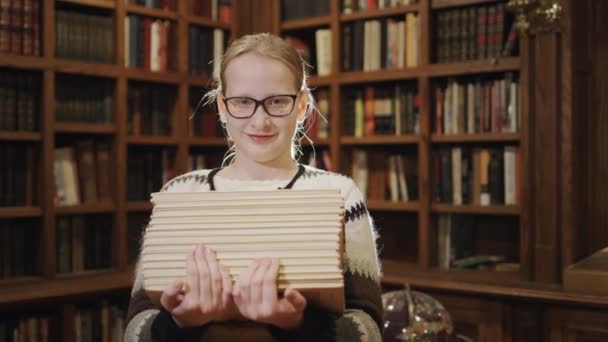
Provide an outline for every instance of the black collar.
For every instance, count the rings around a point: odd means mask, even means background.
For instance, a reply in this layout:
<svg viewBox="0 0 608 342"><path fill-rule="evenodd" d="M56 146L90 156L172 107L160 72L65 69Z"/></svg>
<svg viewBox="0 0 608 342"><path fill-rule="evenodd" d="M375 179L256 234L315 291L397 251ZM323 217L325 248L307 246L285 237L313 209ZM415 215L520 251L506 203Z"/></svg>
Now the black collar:
<svg viewBox="0 0 608 342"><path fill-rule="evenodd" d="M304 173L305 169L304 165L298 164L298 170L297 172L287 185L283 187L279 187L278 189L291 189L300 176ZM214 191L216 190L214 182L214 177L219 171L223 169L221 166L210 171L208 175L208 182L210 186L210 191Z"/></svg>

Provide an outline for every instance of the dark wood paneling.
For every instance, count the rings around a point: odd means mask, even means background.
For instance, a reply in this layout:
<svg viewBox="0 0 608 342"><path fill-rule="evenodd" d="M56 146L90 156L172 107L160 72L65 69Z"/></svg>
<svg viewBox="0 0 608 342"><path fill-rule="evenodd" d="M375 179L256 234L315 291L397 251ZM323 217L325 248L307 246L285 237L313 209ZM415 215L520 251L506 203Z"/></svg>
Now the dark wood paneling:
<svg viewBox="0 0 608 342"><path fill-rule="evenodd" d="M583 254L588 255L608 245L608 210L605 209L608 202L608 154L605 150L608 146L608 89L608 41L606 34L608 30L608 22L605 17L608 12L608 1L592 1L588 34L590 35L591 78L589 80L590 107L588 113L580 112L581 118L587 118L585 133L587 141L587 153L581 160L587 164L585 178L587 182L585 190L582 195L586 197L586 211L582 216L588 221L583 224L588 230L586 248Z"/></svg>

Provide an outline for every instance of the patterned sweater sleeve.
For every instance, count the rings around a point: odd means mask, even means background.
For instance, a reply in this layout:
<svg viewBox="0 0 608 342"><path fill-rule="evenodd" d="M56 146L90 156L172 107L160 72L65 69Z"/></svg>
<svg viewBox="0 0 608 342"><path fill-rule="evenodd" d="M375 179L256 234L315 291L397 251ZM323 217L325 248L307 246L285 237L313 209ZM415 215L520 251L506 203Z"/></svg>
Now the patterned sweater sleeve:
<svg viewBox="0 0 608 342"><path fill-rule="evenodd" d="M381 299L380 276L380 267L377 254L376 237L373 222L360 192L352 180L348 179L348 185L343 193L345 200L345 222L346 250L344 260L344 278L346 309L342 315L338 316L312 306L308 307L304 316L304 322L302 328L294 332L287 332L273 329L274 336L281 341L359 341L363 342L372 341L381 341L381 333L383 316Z"/></svg>

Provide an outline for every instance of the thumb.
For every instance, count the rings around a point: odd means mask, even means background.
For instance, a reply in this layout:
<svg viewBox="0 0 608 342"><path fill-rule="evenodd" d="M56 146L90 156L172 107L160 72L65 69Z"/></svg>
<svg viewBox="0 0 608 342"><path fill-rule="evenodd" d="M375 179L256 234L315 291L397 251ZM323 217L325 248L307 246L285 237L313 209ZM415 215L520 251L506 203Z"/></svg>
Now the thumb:
<svg viewBox="0 0 608 342"><path fill-rule="evenodd" d="M168 286L163 292L160 300L162 305L166 310L170 312L182 302L180 301L184 298L180 294L183 285L181 280L176 280Z"/></svg>
<svg viewBox="0 0 608 342"><path fill-rule="evenodd" d="M307 301L305 297L298 291L292 288L287 288L284 293L284 298L280 301L284 303L285 307L283 308L287 310L284 311L300 312L305 309L307 305Z"/></svg>

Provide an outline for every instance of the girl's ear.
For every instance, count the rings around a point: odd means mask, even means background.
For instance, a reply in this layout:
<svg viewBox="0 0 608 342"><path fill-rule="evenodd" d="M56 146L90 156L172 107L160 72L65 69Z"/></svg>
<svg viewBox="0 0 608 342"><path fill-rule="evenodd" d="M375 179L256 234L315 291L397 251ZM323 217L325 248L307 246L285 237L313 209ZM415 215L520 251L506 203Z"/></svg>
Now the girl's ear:
<svg viewBox="0 0 608 342"><path fill-rule="evenodd" d="M226 121L226 110L225 106L221 92L218 92L216 96L216 102L218 110L218 113L221 121L225 123Z"/></svg>

